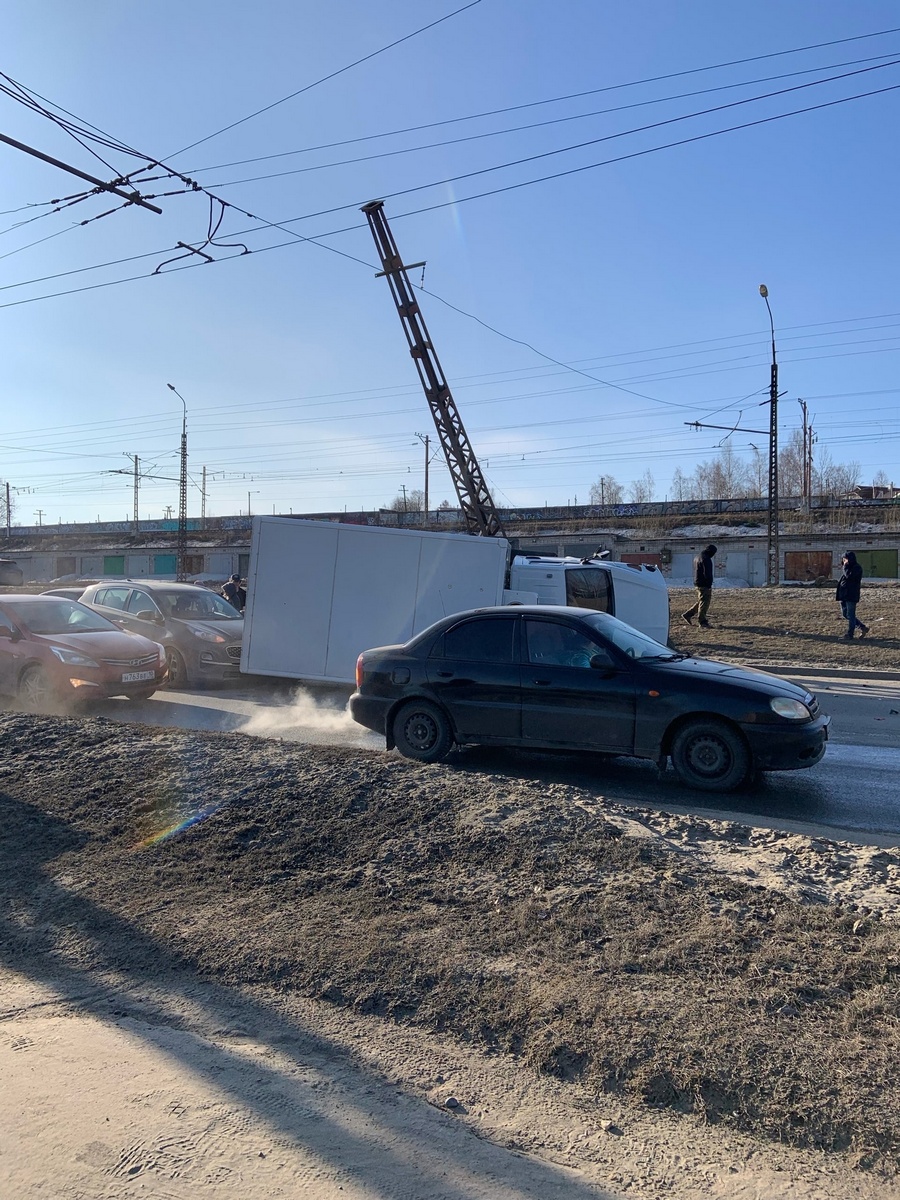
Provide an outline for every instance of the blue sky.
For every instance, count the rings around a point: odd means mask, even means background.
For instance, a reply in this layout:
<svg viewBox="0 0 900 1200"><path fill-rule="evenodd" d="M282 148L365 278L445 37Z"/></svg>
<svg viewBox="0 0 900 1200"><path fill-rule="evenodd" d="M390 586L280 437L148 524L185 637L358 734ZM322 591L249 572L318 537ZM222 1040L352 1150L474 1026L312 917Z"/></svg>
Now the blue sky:
<svg viewBox="0 0 900 1200"><path fill-rule="evenodd" d="M780 440L799 427L805 398L821 451L839 462L858 461L863 484L880 471L899 484L898 89L835 105L831 101L900 86L900 31L900 12L894 2L695 3L515 0L333 0L329 5L162 0L152 5L10 0L0 72L62 110L204 186L198 193L157 167L140 186L164 212L119 206L108 194L52 211L88 184L0 144L0 302L4 334L0 481L10 481L17 524L125 518L132 514L131 455L141 463L140 517L159 517L176 504L182 407L169 382L187 402L191 515L199 514L202 467L207 467L207 513L373 509L423 484L424 434L436 437L360 204L380 197L406 262L426 261L421 308L470 438L499 506L583 503L601 473L627 485L649 469L662 500L678 467L687 474L717 453L723 432L688 428L689 421L767 429L769 327L758 284L769 286L780 364ZM145 159L93 144L102 161L47 118L0 93L0 131L105 181L145 166ZM432 462L430 502L456 499L440 459ZM187 269L178 242L204 247L215 262ZM699 136L824 103L830 106L706 138ZM761 438L736 431L733 450L749 462ZM210 214L223 217L214 247L206 243ZM800 89L735 106L735 102L789 88Z"/></svg>

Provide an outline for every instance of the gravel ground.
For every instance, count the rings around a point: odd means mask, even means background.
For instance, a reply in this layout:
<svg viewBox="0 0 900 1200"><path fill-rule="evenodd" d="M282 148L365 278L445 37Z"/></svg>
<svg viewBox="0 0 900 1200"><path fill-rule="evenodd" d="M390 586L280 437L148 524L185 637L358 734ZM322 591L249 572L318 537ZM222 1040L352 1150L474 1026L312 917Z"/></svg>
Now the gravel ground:
<svg viewBox="0 0 900 1200"><path fill-rule="evenodd" d="M464 765L421 766L388 754L291 745L248 736L204 734L10 713L0 715L3 831L0 886L5 906L0 938L5 968L74 997L101 985L124 997L185 981L240 993L263 988L284 1003L316 1002L365 1025L375 1046L390 1028L509 1063L564 1090L546 1109L528 1148L542 1154L562 1127L612 1112L641 1130L646 1156L679 1115L681 1180L647 1169L632 1175L631 1196L888 1196L900 1157L900 998L900 853L616 806L594 790L501 777ZM850 644L841 641L835 601L823 588L715 591L709 631L676 621L691 593L672 592L674 642L682 649L760 665L839 666L898 672L898 588L865 588L859 612L873 634ZM729 1155L764 1151L791 1188L752 1192L735 1166L733 1192L715 1190L689 1153L712 1130ZM616 1161L614 1150L588 1141L566 1152L575 1166ZM476 1113L475 1098L460 1090L460 1111ZM648 1117L671 1123L647 1130Z"/></svg>

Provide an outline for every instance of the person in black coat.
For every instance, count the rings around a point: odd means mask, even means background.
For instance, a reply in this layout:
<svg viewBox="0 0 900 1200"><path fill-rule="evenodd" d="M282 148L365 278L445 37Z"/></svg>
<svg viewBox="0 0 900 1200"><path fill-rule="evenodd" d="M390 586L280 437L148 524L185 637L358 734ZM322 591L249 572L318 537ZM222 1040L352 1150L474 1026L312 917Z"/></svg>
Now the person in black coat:
<svg viewBox="0 0 900 1200"><path fill-rule="evenodd" d="M858 562L854 552L848 551L842 557L842 572L837 585L835 597L840 603L842 614L848 621L848 631L842 636L846 639L852 639L856 628L860 629L860 636L864 637L870 629L856 617L856 607L860 597L862 574L862 568Z"/></svg>
<svg viewBox="0 0 900 1200"><path fill-rule="evenodd" d="M688 625L693 623L693 616L697 615L700 627L709 628L709 623L707 618L710 605L714 574L713 560L718 548L713 544L706 546L694 560L694 584L697 591L697 600L693 606L681 615Z"/></svg>

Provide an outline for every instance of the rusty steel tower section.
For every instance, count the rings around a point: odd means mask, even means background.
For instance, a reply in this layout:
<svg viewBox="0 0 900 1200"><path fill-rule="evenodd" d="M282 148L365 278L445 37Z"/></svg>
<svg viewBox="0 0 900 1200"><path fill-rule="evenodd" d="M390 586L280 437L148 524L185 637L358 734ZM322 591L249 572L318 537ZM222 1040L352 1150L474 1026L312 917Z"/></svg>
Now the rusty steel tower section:
<svg viewBox="0 0 900 1200"><path fill-rule="evenodd" d="M383 201L373 201L363 206L384 270L378 274L387 278L432 415L469 533L482 536L502 536L503 529L492 498L466 433L454 400L433 347L404 265L383 211Z"/></svg>

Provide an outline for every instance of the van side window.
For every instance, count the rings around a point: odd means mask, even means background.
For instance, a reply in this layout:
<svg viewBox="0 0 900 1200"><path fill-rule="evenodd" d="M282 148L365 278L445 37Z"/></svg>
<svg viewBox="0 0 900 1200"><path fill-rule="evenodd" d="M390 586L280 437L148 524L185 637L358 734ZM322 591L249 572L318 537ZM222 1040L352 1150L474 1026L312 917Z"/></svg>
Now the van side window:
<svg viewBox="0 0 900 1200"><path fill-rule="evenodd" d="M579 607L602 612L612 612L611 583L610 572L602 568L574 568L565 571L566 585L566 604L571 607Z"/></svg>
<svg viewBox="0 0 900 1200"><path fill-rule="evenodd" d="M513 662L513 637L516 623L514 618L499 617L465 622L445 631L443 638L443 657L471 661L509 663Z"/></svg>

